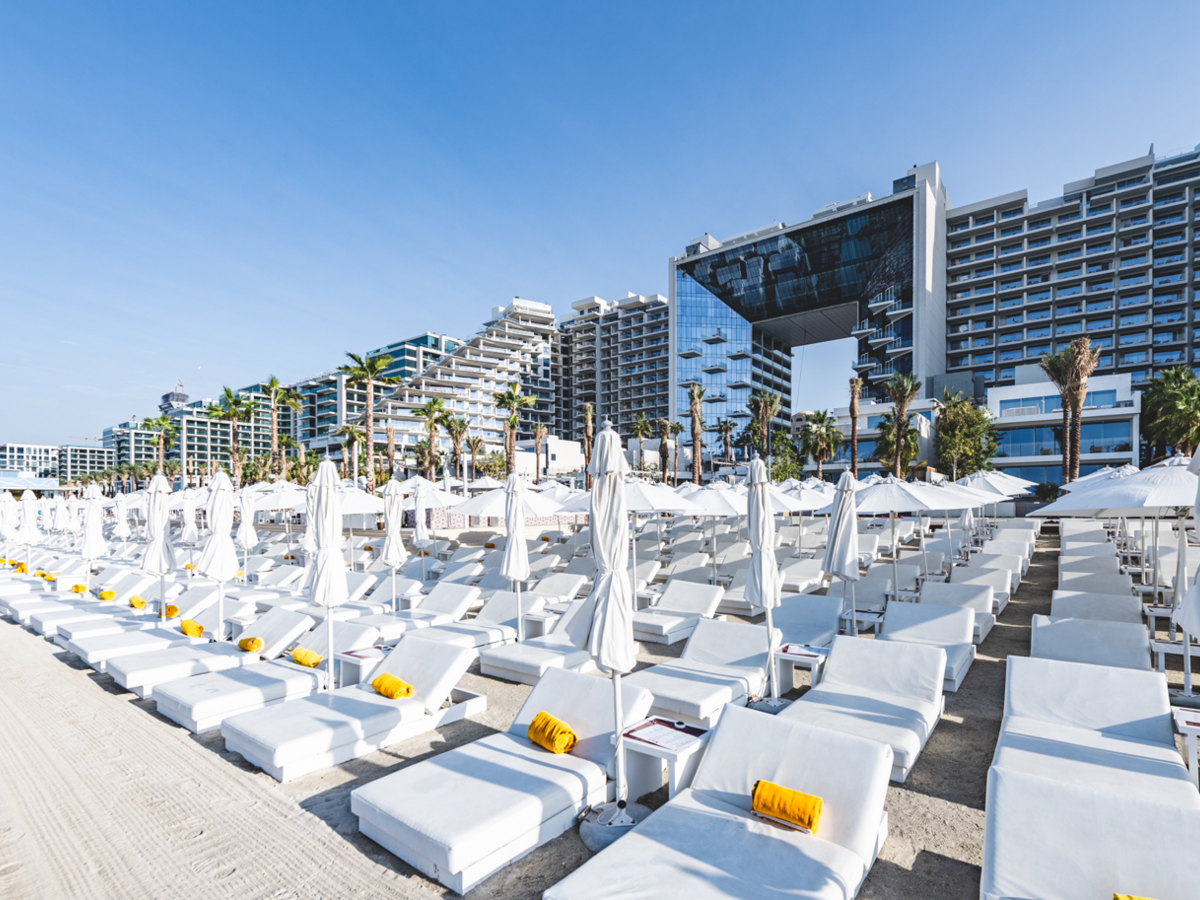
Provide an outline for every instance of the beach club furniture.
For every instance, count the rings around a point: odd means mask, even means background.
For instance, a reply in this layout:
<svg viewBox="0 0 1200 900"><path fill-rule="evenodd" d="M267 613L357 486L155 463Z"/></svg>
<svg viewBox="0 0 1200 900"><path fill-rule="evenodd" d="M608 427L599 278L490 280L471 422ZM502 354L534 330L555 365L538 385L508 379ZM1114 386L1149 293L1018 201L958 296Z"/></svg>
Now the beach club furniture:
<svg viewBox="0 0 1200 900"><path fill-rule="evenodd" d="M199 584L170 601L179 608L179 615L165 621L154 615L116 619L109 627L126 629L102 634L82 634L65 642L65 649L75 654L85 663L97 671L104 672L106 661L117 656L132 655L189 643L202 643L211 640L210 636L191 638L181 632L181 621L196 620L209 606L215 606L217 595L216 584ZM66 635L55 634L56 643L66 639ZM216 625L214 612L212 625Z"/></svg>
<svg viewBox="0 0 1200 900"><path fill-rule="evenodd" d="M844 597L848 608L849 599L853 593L855 610L860 611L882 612L885 608L892 589L891 578L885 577L861 578L853 584L853 589L847 587L847 583L838 578L832 580L826 592L826 596Z"/></svg>
<svg viewBox="0 0 1200 900"><path fill-rule="evenodd" d="M898 564L893 567L891 562L875 562L863 576L863 580L878 579L882 578L894 579L900 592L912 593L917 591L920 579L920 566Z"/></svg>
<svg viewBox="0 0 1200 900"><path fill-rule="evenodd" d="M941 647L900 641L883 641L841 636L834 639L821 682L779 713L777 717L852 734L889 744L894 754L891 781L904 782L938 722L944 707L943 683L947 655Z"/></svg>
<svg viewBox="0 0 1200 900"><path fill-rule="evenodd" d="M920 549L914 550L908 549L899 551L898 561L899 565L916 566L922 576L941 576L944 571L944 554L940 552L931 552L927 550L923 553Z"/></svg>
<svg viewBox="0 0 1200 900"><path fill-rule="evenodd" d="M970 573L978 570L1001 569L1009 571L1011 575L1010 586L1010 595L1017 591L1021 582L1023 573L1023 566L1027 566L1027 562L1015 554L1001 554L984 551L973 555L966 569Z"/></svg>
<svg viewBox="0 0 1200 900"><path fill-rule="evenodd" d="M1005 569L975 569L970 566L959 566L951 569L951 583L990 586L993 592L993 613L998 616L1004 611L1010 599L1012 578L1010 572Z"/></svg>
<svg viewBox="0 0 1200 900"><path fill-rule="evenodd" d="M957 691L975 658L975 646L972 641L974 622L974 613L966 608L914 603L892 603L887 608L879 640L912 642L941 647L946 653L946 665L942 690L953 692Z"/></svg>
<svg viewBox="0 0 1200 900"><path fill-rule="evenodd" d="M1118 892L1171 900L1195 895L1194 850L1200 840L1200 797L1175 746L1166 681L1156 673L1054 660L1009 656L1004 715L994 757L988 773L981 886L981 897L1045 898L1106 897Z"/></svg>
<svg viewBox="0 0 1200 900"><path fill-rule="evenodd" d="M633 619L633 633L636 640L657 643L672 644L691 636L699 620L713 617L725 592L724 588L716 585L698 584L671 580L667 585L654 606L635 613Z"/></svg>
<svg viewBox="0 0 1200 900"><path fill-rule="evenodd" d="M734 573L730 582L724 589L715 612L716 615L727 615L750 616L757 614L758 610L745 597L745 591L749 578L749 566L747 557L747 564L739 566Z"/></svg>
<svg viewBox="0 0 1200 900"><path fill-rule="evenodd" d="M654 697L651 714L711 729L725 704L745 705L749 699L762 694L768 675L769 658L766 626L706 619L701 619L696 625L680 657L633 673L624 678L624 683L646 688ZM772 647L780 645L777 629Z"/></svg>
<svg viewBox="0 0 1200 900"><path fill-rule="evenodd" d="M263 587L285 588L298 582L304 573L304 567L295 565L281 565L260 573L253 579L255 583Z"/></svg>
<svg viewBox="0 0 1200 900"><path fill-rule="evenodd" d="M540 597L526 593L520 594L520 607L518 607L518 595L510 591L496 591L474 618L415 630L407 634L412 637L436 641L467 649L477 656L486 648L497 647L516 642L518 635L518 608L526 614L539 611L545 606Z"/></svg>
<svg viewBox="0 0 1200 900"><path fill-rule="evenodd" d="M819 671L827 654L810 654L810 649L827 647L838 633L842 602L840 598L826 596L807 595L786 599L773 610L772 623L780 635L780 649L789 652L776 651L773 655L779 692L783 694L794 688L794 671L797 666L809 668L813 673L810 683L815 684L819 679Z"/></svg>
<svg viewBox="0 0 1200 900"><path fill-rule="evenodd" d="M481 674L526 684L534 685L551 669L560 668L582 673L590 672L596 667L591 655L573 642L572 633L586 634L595 606L595 599L590 597L572 602L554 624L550 632L542 636L506 645L484 649L479 654Z"/></svg>
<svg viewBox="0 0 1200 900"><path fill-rule="evenodd" d="M394 642L407 632L436 625L448 624L462 618L470 607L478 601L479 589L468 585L437 582L428 595L414 599L410 608L393 613L384 613L357 617L349 620L357 624L378 628L380 640L386 643Z"/></svg>
<svg viewBox="0 0 1200 900"><path fill-rule="evenodd" d="M922 586L919 598L920 603L932 605L955 606L971 609L975 615L972 636L973 643L978 644L987 637L995 623L995 616L992 612L993 606L993 594L991 586L936 582L927 582Z"/></svg>
<svg viewBox="0 0 1200 900"><path fill-rule="evenodd" d="M778 896L844 900L855 896L888 837L888 818L884 806L893 758L888 744L738 708L725 707L691 784L640 824L544 893L543 900L598 900L617 897L685 898L692 900ZM752 811L752 793L760 780L821 797L822 808L817 834L809 834L760 817Z"/></svg>
<svg viewBox="0 0 1200 900"><path fill-rule="evenodd" d="M311 598L307 591L291 592L291 588L300 588L298 579L290 579L290 587L277 592L272 590L259 590L255 592L257 608L263 612L277 608L307 613ZM363 599L381 583L386 576L382 573L372 572L346 572L347 599L342 605L354 603ZM253 587L262 588L261 582ZM390 586L388 596L390 601Z"/></svg>
<svg viewBox="0 0 1200 900"><path fill-rule="evenodd" d="M315 667L300 665L288 656L227 670L203 674L157 685L153 695L159 712L196 734L217 729L226 718L310 695L325 685L326 661L329 655L328 628L316 627L299 642L298 647L311 651L324 659ZM347 622L335 622L333 626L333 646L336 654L371 647L379 635L376 629Z"/></svg>
<svg viewBox="0 0 1200 900"><path fill-rule="evenodd" d="M1116 557L1117 549L1114 543L1069 543L1060 547L1060 556L1081 556Z"/></svg>
<svg viewBox="0 0 1200 900"><path fill-rule="evenodd" d="M237 644L220 641L204 644L181 646L140 654L109 659L106 664L107 671L118 684L142 698L152 697L155 686L166 682L255 663L263 659L272 659L288 649L315 624L311 618L292 611L276 609L264 614L249 626L244 637L259 637L263 646L256 652L243 651Z"/></svg>
<svg viewBox="0 0 1200 900"><path fill-rule="evenodd" d="M879 536L876 534L860 534L858 539L859 549L859 559L860 565L869 566L878 559L880 555L879 548Z"/></svg>
<svg viewBox="0 0 1200 900"><path fill-rule="evenodd" d="M1058 565L1060 574L1064 572L1096 574L1110 574L1115 575L1121 573L1120 561L1114 556L1059 556Z"/></svg>
<svg viewBox="0 0 1200 900"><path fill-rule="evenodd" d="M1133 593L1134 586L1131 575L1106 573L1102 574L1059 570L1058 588L1063 590L1082 591L1106 593Z"/></svg>
<svg viewBox="0 0 1200 900"><path fill-rule="evenodd" d="M785 592L806 593L820 588L824 580L824 576L821 559L797 559L785 563L781 568L782 587Z"/></svg>
<svg viewBox="0 0 1200 900"><path fill-rule="evenodd" d="M1055 590L1052 594L1051 618L1097 619L1139 625L1143 624L1142 604L1138 597L1128 594L1109 594L1063 590Z"/></svg>
<svg viewBox="0 0 1200 900"><path fill-rule="evenodd" d="M583 575L561 573L553 574L548 573L528 589L528 593L538 595L543 601L546 609L563 613L570 602L578 598L584 592L589 580Z"/></svg>
<svg viewBox="0 0 1200 900"><path fill-rule="evenodd" d="M1022 575L1026 573L1033 551L1034 545L1032 541L1026 542L1009 538L1004 540L988 540L984 542L981 549L982 553L1013 555L1020 557L1023 564Z"/></svg>
<svg viewBox="0 0 1200 900"><path fill-rule="evenodd" d="M370 673L371 680L388 673L412 685L412 696L393 699L378 693L368 681L225 718L220 727L227 751L236 752L281 783L341 763L487 710L485 696L455 688L474 656L466 649L429 641L417 641L406 635Z"/></svg>
<svg viewBox="0 0 1200 900"><path fill-rule="evenodd" d="M610 680L553 669L535 685L508 730L446 751L353 790L350 810L358 817L360 832L431 878L460 894L573 827L578 816L589 807L613 799L614 717L614 689ZM555 755L530 741L526 734L534 716L543 711L567 723L579 738L572 751ZM646 716L652 700L648 692L622 681L623 721L636 723ZM429 643L406 638L407 643Z"/></svg>
<svg viewBox="0 0 1200 900"><path fill-rule="evenodd" d="M1032 620L1032 627L1030 656L1034 657L1097 665L1149 670L1151 666L1149 631L1145 625L1093 619L1059 618L1036 614Z"/></svg>
<svg viewBox="0 0 1200 900"><path fill-rule="evenodd" d="M129 599L136 595L144 595L157 585L159 579L142 572L129 572L111 584L98 590L91 596L79 594L80 600L71 599L77 595L56 593L39 595L44 598L42 602L27 604L16 602L9 605L13 618L31 626L40 634L53 635L55 620L69 621L78 619L83 610L107 612L111 608L129 610ZM98 599L100 594L112 590L113 596L106 600Z"/></svg>

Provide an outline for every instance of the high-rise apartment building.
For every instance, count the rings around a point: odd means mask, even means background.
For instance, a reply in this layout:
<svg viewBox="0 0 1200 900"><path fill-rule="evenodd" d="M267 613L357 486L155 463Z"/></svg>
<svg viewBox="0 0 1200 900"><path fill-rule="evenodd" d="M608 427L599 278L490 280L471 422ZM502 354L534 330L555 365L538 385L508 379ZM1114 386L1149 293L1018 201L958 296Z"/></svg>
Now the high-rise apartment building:
<svg viewBox="0 0 1200 900"><path fill-rule="evenodd" d="M286 430L281 423L281 433L289 434L308 451L322 453L329 449L340 447L344 439L336 432L347 424L359 424L366 408L366 385L351 382L345 374L333 370L298 382L289 386L300 395L300 411L291 411L281 407L280 416L286 416ZM377 382L373 386L374 399L381 398L395 389L394 385Z"/></svg>
<svg viewBox="0 0 1200 900"><path fill-rule="evenodd" d="M60 446L19 443L0 444L0 470L5 470L32 473L37 477L58 477Z"/></svg>
<svg viewBox="0 0 1200 900"><path fill-rule="evenodd" d="M88 446L78 445L65 445L59 448L58 478L70 482L90 473L102 471L114 467L116 460L115 450L97 445Z"/></svg>
<svg viewBox="0 0 1200 900"><path fill-rule="evenodd" d="M583 440L584 430L584 405L592 403L596 428L607 418L626 440L630 439L634 422L640 414L652 421L668 417L670 408L669 358L670 354L670 319L668 298L658 294L647 296L629 293L623 301L610 302L595 296L572 303L573 314L562 321L563 390L559 406L561 417L560 434L568 439Z"/></svg>
<svg viewBox="0 0 1200 900"><path fill-rule="evenodd" d="M399 378L403 382L407 382L425 370L429 365L463 344L461 340L432 332L428 332L422 335L402 341L396 342L369 352L367 357L376 358L387 354L393 359L383 372L385 376Z"/></svg>
<svg viewBox="0 0 1200 900"><path fill-rule="evenodd" d="M181 462L187 475L202 471L211 472L218 466L230 467L232 428L230 422L210 417L206 411L217 403L209 398L192 401L186 394L172 392L162 396L159 410L173 421L176 432L164 458ZM254 406L250 421L238 422L238 449L250 458L268 455L270 451L270 411L267 397L261 390L261 385L255 384L234 391ZM290 411L282 410L281 434L286 434L290 419Z"/></svg>
<svg viewBox="0 0 1200 900"><path fill-rule="evenodd" d="M157 460L157 448L154 442L157 433L142 426L142 420L134 416L129 421L105 428L102 434L103 447L114 450L114 465L132 465Z"/></svg>

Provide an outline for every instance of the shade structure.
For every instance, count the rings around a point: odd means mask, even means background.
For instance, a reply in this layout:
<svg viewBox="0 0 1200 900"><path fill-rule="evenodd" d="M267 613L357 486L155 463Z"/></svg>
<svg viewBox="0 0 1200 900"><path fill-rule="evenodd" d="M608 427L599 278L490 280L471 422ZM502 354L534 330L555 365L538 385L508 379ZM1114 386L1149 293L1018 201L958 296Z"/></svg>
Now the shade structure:
<svg viewBox="0 0 1200 900"><path fill-rule="evenodd" d="M489 491L458 504L454 508L455 515L483 518L497 518L504 517L508 502L507 482L503 489ZM560 512L560 506L554 500L543 495L523 490L521 494L525 518L552 518Z"/></svg>
<svg viewBox="0 0 1200 900"><path fill-rule="evenodd" d="M84 508L82 501L68 501L66 508L66 529L69 533L76 534L81 534L83 529L82 515ZM103 503L101 500L101 519L103 522Z"/></svg>
<svg viewBox="0 0 1200 900"><path fill-rule="evenodd" d="M181 542L190 545L194 545L199 542L199 533L196 522L197 493L193 488L189 487L182 492L181 503L182 529Z"/></svg>
<svg viewBox="0 0 1200 900"><path fill-rule="evenodd" d="M248 550L259 542L253 524L256 507L257 493L252 487L244 487L238 491L237 501L240 512L240 519L235 538L235 543L244 550Z"/></svg>
<svg viewBox="0 0 1200 900"><path fill-rule="evenodd" d="M1177 456L1128 475L1113 474L1105 478L1093 481L1031 514L1035 516L1138 516L1155 517L1173 514L1178 508L1192 506L1200 480L1191 470L1192 458Z"/></svg>
<svg viewBox="0 0 1200 900"><path fill-rule="evenodd" d="M1200 508L1200 480L1198 480L1197 492L1193 499L1192 510L1181 507L1177 509L1178 527L1178 543L1177 566L1173 596L1176 606L1172 614L1172 621L1181 628L1184 650L1184 692L1190 698L1193 692L1191 657L1191 636L1200 634L1200 581L1188 588L1186 515ZM1200 475L1200 454L1189 461L1188 470L1191 475Z"/></svg>
<svg viewBox="0 0 1200 900"><path fill-rule="evenodd" d="M850 629L852 634L857 634L857 620L854 602L854 583L860 578L859 565L859 555L855 490L857 482L849 471L844 471L838 482L832 510L825 554L822 563L822 569L826 574L840 578L849 584L850 602ZM846 599L843 592L843 606Z"/></svg>
<svg viewBox="0 0 1200 900"><path fill-rule="evenodd" d="M223 638L224 584L236 577L238 569L237 555L231 533L233 527L234 493L232 484L227 473L222 470L217 472L210 484L210 491L206 506L206 518L209 526L210 534L197 563L197 573L216 582L218 586L218 619L217 632L218 640Z"/></svg>
<svg viewBox="0 0 1200 900"><path fill-rule="evenodd" d="M589 599L594 605L586 647L601 670L611 674L614 688L614 707L616 746L616 802L601 807L595 826L601 829L626 829L637 823L629 813L622 744L623 720L621 677L636 666L637 650L633 635L633 595L628 573L629 527L624 479L629 469L618 435L607 421L596 436L588 471L594 477L590 497L590 535L596 571Z"/></svg>
<svg viewBox="0 0 1200 900"><path fill-rule="evenodd" d="M417 492L402 498L403 509L407 511L415 509L418 494L425 509L433 509L455 507L463 503L465 498L439 489L421 487Z"/></svg>
<svg viewBox="0 0 1200 900"><path fill-rule="evenodd" d="M50 509L50 525L49 530L60 533L66 531L66 505L64 500L60 497L55 497L49 501Z"/></svg>
<svg viewBox="0 0 1200 900"><path fill-rule="evenodd" d="M419 485L414 496L414 545L423 550L430 541L429 527L426 520L426 511L430 508L425 498L432 489Z"/></svg>
<svg viewBox="0 0 1200 900"><path fill-rule="evenodd" d="M160 473L153 477L147 490L148 495L146 525L148 545L143 555L140 568L149 574L163 577L174 572L175 568L174 549L170 539L169 524L169 508L171 488L166 478Z"/></svg>
<svg viewBox="0 0 1200 900"><path fill-rule="evenodd" d="M1096 480L1108 477L1114 474L1117 470L1113 467L1106 465L1096 471L1081 477L1061 486L1061 491L1065 493L1075 490L1084 485Z"/></svg>
<svg viewBox="0 0 1200 900"><path fill-rule="evenodd" d="M398 481L393 478L388 481L383 488L385 525L385 540L381 559L392 571L392 608L396 612L397 602L395 590L395 573L409 557L403 543L402 532L404 492Z"/></svg>
<svg viewBox="0 0 1200 900"><path fill-rule="evenodd" d="M518 640L523 640L523 613L520 602L521 584L530 578L528 550L525 538L525 493L524 482L515 473L509 475L504 491L506 495L505 520L507 537L502 559L501 574L513 581L518 599Z"/></svg>
<svg viewBox="0 0 1200 900"><path fill-rule="evenodd" d="M483 476L470 481L467 485L468 490L491 490L504 487L505 483L489 476Z"/></svg>
<svg viewBox="0 0 1200 900"><path fill-rule="evenodd" d="M320 463L315 480L315 522L310 522L310 527L315 526L316 556L311 586L311 604L329 609L345 603L348 598L345 560L342 554L342 511L337 469L332 460L326 459ZM331 691L334 683L333 616L327 613L326 622L329 653L327 660L326 690Z"/></svg>
<svg viewBox="0 0 1200 900"><path fill-rule="evenodd" d="M356 487L341 487L339 491L339 502L341 515L363 515L380 514L384 512L384 500Z"/></svg>
<svg viewBox="0 0 1200 900"><path fill-rule="evenodd" d="M83 536L80 548L80 555L86 561L91 562L105 555L108 549L103 536L103 519L104 513L100 488L97 484L93 483L87 486L84 491L85 506ZM90 566L88 566L88 576L90 580ZM90 582L86 586L90 588Z"/></svg>
<svg viewBox="0 0 1200 900"><path fill-rule="evenodd" d="M782 582L774 550L774 518L771 507L770 485L764 461L759 458L751 460L749 471L749 491L747 497L748 534L751 551L749 571L744 596L748 603L765 609L771 691L771 702L778 703L779 687L771 655L774 651L774 634L772 610L780 604Z"/></svg>
<svg viewBox="0 0 1200 900"><path fill-rule="evenodd" d="M117 540L127 541L132 535L129 523L129 516L125 494L119 492L114 498L113 507L115 523L112 533L112 537Z"/></svg>

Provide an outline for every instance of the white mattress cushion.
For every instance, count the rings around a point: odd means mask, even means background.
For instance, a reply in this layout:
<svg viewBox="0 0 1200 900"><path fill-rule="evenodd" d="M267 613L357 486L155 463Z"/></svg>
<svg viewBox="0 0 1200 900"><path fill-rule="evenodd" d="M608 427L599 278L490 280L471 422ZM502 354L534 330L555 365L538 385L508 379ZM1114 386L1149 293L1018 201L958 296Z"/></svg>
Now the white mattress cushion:
<svg viewBox="0 0 1200 900"><path fill-rule="evenodd" d="M909 698L928 707L933 713L931 724L935 721L942 702L942 684L945 656L941 649L912 643L871 641L853 637L841 636L834 639L821 684L850 687Z"/></svg>
<svg viewBox="0 0 1200 900"><path fill-rule="evenodd" d="M906 768L912 765L936 723L936 718L931 722L929 705L903 696L846 687L831 686L823 682L811 689L799 700L781 712L780 717L885 743L891 747L895 765ZM938 671L939 692L945 664Z"/></svg>
<svg viewBox="0 0 1200 900"><path fill-rule="evenodd" d="M245 653L235 646L223 643L210 643L201 645L178 646L168 649L125 657L117 657L107 662L107 670L120 683L131 688L148 684L152 685L243 665L259 659L258 655Z"/></svg>
<svg viewBox="0 0 1200 900"><path fill-rule="evenodd" d="M1064 590L1055 590L1052 594L1051 616L1058 618L1098 619L1139 625L1143 623L1142 604L1139 598L1130 594L1106 594Z"/></svg>
<svg viewBox="0 0 1200 900"><path fill-rule="evenodd" d="M446 644L417 641L405 636L372 672L373 678L385 673L392 674L413 686L412 699L432 714L442 706L474 658L474 654L466 649Z"/></svg>
<svg viewBox="0 0 1200 900"><path fill-rule="evenodd" d="M478 648L505 641L514 641L517 637L516 628L506 625L480 622L476 619L469 622L459 622L411 631L411 638L436 641L470 649Z"/></svg>
<svg viewBox="0 0 1200 900"><path fill-rule="evenodd" d="M743 702L750 692L762 685L762 669L751 670L705 665L678 660L650 667L626 676L625 682L645 689L653 694L655 707L690 716L696 719L704 719L718 712L723 705L733 702Z"/></svg>
<svg viewBox="0 0 1200 900"><path fill-rule="evenodd" d="M564 635L552 634L546 637L486 650L481 655L481 659L488 664L533 677L541 677L553 668L575 668L587 662L590 657L587 651L577 647Z"/></svg>
<svg viewBox="0 0 1200 900"><path fill-rule="evenodd" d="M965 607L980 613L990 614L993 607L993 588L989 585L966 584L930 581L921 586L920 603Z"/></svg>
<svg viewBox="0 0 1200 900"><path fill-rule="evenodd" d="M1036 614L1032 619L1031 656L1066 661L1148 670L1152 667L1149 646L1149 632L1146 626L1091 619L1054 618Z"/></svg>
<svg viewBox="0 0 1200 900"><path fill-rule="evenodd" d="M887 640L914 641L938 644L945 646L971 642L974 623L974 614L972 610L961 607L914 603L891 603L886 610L881 637Z"/></svg>
<svg viewBox="0 0 1200 900"><path fill-rule="evenodd" d="M194 720L203 720L255 706L309 694L323 684L322 669L304 668L288 662L274 661L205 674L154 686L155 700L171 702L189 711Z"/></svg>
<svg viewBox="0 0 1200 900"><path fill-rule="evenodd" d="M654 607L659 610L699 616L711 617L720 603L724 590L721 586L671 580L667 585Z"/></svg>
<svg viewBox="0 0 1200 900"><path fill-rule="evenodd" d="M659 612L652 610L643 610L636 613L633 620L633 627L635 631L658 636L665 636L673 632L689 627L699 619L699 615L691 615L683 613L673 614L669 611Z"/></svg>

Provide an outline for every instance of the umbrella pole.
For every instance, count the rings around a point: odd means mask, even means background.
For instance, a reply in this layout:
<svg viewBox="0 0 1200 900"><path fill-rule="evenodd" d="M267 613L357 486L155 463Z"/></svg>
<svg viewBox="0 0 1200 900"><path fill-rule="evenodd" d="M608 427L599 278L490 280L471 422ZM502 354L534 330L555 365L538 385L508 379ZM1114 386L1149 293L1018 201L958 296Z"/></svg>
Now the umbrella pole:
<svg viewBox="0 0 1200 900"><path fill-rule="evenodd" d="M220 641L224 639L224 581L217 581L217 609L218 619L216 628L217 636L216 640Z"/></svg>
<svg viewBox="0 0 1200 900"><path fill-rule="evenodd" d="M858 637L857 618L856 601L854 581L849 581L848 583L850 590L850 631L852 637ZM844 597L845 591L842 592Z"/></svg>
<svg viewBox="0 0 1200 900"><path fill-rule="evenodd" d="M955 555L952 540L952 528L950 518L949 510L944 510L947 536L947 541L949 565L951 570L951 576L954 563Z"/></svg>
<svg viewBox="0 0 1200 900"><path fill-rule="evenodd" d="M1154 544L1153 551L1152 586L1152 603L1157 604L1158 599L1159 581L1159 516L1154 517ZM1174 630L1174 625L1172 625L1172 633Z"/></svg>
<svg viewBox="0 0 1200 900"><path fill-rule="evenodd" d="M897 535L895 527L896 515L894 509L890 513L890 520L892 551L893 583L892 588L893 598L898 601L899 597L898 568L898 546Z"/></svg>
<svg viewBox="0 0 1200 900"><path fill-rule="evenodd" d="M396 583L395 585L396 570L393 567L391 574L392 602L392 611L394 615L397 611Z"/></svg>
<svg viewBox="0 0 1200 900"><path fill-rule="evenodd" d="M1147 582L1146 577L1147 558L1146 560L1146 535L1145 516L1141 516L1141 524L1139 538L1140 547L1139 558L1139 565L1141 582L1144 586Z"/></svg>
<svg viewBox="0 0 1200 900"><path fill-rule="evenodd" d="M770 701L772 705L778 705L780 692L779 688L777 668L773 657L774 649L774 632L772 616L772 609L769 605L766 609L766 622L768 641L768 669L769 673L771 697Z"/></svg>
<svg viewBox="0 0 1200 900"><path fill-rule="evenodd" d="M636 612L637 606L637 576L636 571L637 567L636 544L637 533L636 524L636 518L637 514L635 510L632 514L631 563L631 572L630 576L632 588L634 592L634 607Z"/></svg>
<svg viewBox="0 0 1200 900"><path fill-rule="evenodd" d="M711 520L712 524L711 527L712 557L712 584L717 585L717 566L716 562L717 548L717 544L715 528L715 516Z"/></svg>
<svg viewBox="0 0 1200 900"><path fill-rule="evenodd" d="M159 601L160 605L160 620L164 628L165 627L166 617L165 611L167 603L165 588L165 576L160 575L159 581L160 593Z"/></svg>
<svg viewBox="0 0 1200 900"><path fill-rule="evenodd" d="M332 607L326 607L326 616L327 638L328 644L327 649L328 655L326 685L326 692L332 692L334 683L334 664L335 660Z"/></svg>
<svg viewBox="0 0 1200 900"><path fill-rule="evenodd" d="M1179 557L1173 595L1173 608L1177 608L1180 600L1188 588L1187 579L1187 559L1186 514L1181 511L1178 517L1179 531ZM1192 696L1192 676L1190 643L1191 637L1185 629L1180 629L1184 648L1183 658L1184 666L1184 694L1188 697Z"/></svg>
<svg viewBox="0 0 1200 900"><path fill-rule="evenodd" d="M521 583L515 579L513 579L515 587L517 599L517 624L518 642L524 641L523 614L523 609L521 599Z"/></svg>
<svg viewBox="0 0 1200 900"><path fill-rule="evenodd" d="M616 773L615 796L617 811L616 815L609 825L633 825L633 821L625 812L627 801L625 795L627 791L624 752L623 754L623 737L622 733L624 728L621 683L621 676L619 672L613 671L612 676L614 691L615 735L615 751Z"/></svg>

